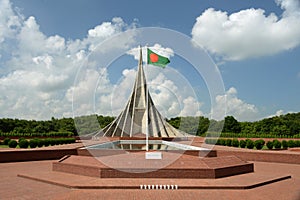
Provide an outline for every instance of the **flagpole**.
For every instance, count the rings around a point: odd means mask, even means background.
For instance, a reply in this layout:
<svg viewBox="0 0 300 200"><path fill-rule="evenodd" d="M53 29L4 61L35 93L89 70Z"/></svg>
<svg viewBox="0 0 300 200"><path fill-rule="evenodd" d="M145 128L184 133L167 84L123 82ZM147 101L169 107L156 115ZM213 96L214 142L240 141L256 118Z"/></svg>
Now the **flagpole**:
<svg viewBox="0 0 300 200"><path fill-rule="evenodd" d="M146 151L149 151L149 136L148 125L149 121L148 117L149 119L148 106L148 86L146 77L147 73L147 66L146 68L145 78L146 80L145 79L146 85L146 116L147 114L146 119ZM146 56L146 60L145 65L147 64L147 57L149 56ZM147 50L147 44L146 46L146 52Z"/></svg>

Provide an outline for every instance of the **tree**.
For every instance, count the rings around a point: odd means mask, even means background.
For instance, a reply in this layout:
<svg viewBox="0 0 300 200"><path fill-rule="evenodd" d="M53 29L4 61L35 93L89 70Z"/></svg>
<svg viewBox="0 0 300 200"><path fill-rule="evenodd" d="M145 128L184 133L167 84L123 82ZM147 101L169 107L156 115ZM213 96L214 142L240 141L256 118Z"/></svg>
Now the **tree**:
<svg viewBox="0 0 300 200"><path fill-rule="evenodd" d="M239 122L232 116L226 116L225 119L223 130L222 132L226 132L239 133L241 132L241 126Z"/></svg>

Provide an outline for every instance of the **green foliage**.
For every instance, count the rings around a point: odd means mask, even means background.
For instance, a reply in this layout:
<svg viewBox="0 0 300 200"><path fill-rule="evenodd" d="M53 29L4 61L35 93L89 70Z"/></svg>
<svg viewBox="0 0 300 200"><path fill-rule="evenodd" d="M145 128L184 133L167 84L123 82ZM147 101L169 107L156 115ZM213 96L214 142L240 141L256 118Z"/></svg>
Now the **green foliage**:
<svg viewBox="0 0 300 200"><path fill-rule="evenodd" d="M194 117L189 116L185 117L178 117L172 118L169 120L167 120L172 126L183 131L192 135L198 135L198 136L202 135L206 132L207 132L209 125L209 119L201 116L199 117Z"/></svg>
<svg viewBox="0 0 300 200"><path fill-rule="evenodd" d="M268 141L266 144L267 148L269 149L273 149L273 145L274 146L272 141Z"/></svg>
<svg viewBox="0 0 300 200"><path fill-rule="evenodd" d="M8 142L8 146L11 148L16 148L17 144L17 141L13 140L11 140Z"/></svg>
<svg viewBox="0 0 300 200"><path fill-rule="evenodd" d="M244 140L240 140L239 144L240 142L240 147L243 148L247 147L246 146L246 141Z"/></svg>
<svg viewBox="0 0 300 200"><path fill-rule="evenodd" d="M37 140L35 139L31 139L29 142L30 149L31 148L36 148L38 144Z"/></svg>
<svg viewBox="0 0 300 200"><path fill-rule="evenodd" d="M291 148L295 147L295 142L293 140L289 140L288 143L288 147Z"/></svg>
<svg viewBox="0 0 300 200"><path fill-rule="evenodd" d="M216 144L218 140L219 139L208 138L206 140L205 138L205 143L208 144Z"/></svg>
<svg viewBox="0 0 300 200"><path fill-rule="evenodd" d="M3 141L4 146L5 145L9 145L7 144L12 140L9 138L5 138Z"/></svg>
<svg viewBox="0 0 300 200"><path fill-rule="evenodd" d="M193 135L204 136L205 132L207 137L216 137L212 135L220 136L218 132L222 132L220 137L233 138L237 137L254 138L300 138L300 112L298 113L290 113L285 115L277 116L253 122L239 122L232 116L227 116L224 120L218 121L209 119L202 116L198 117L177 117L167 120L171 125ZM0 119L0 136L3 137L32 137L30 138L39 137L69 137L79 135L77 134L83 135L91 133L105 127L114 120L114 117L98 115L86 116L76 117L75 119L69 118L57 119L52 117L51 120L40 121L32 120L9 119L7 118Z"/></svg>
<svg viewBox="0 0 300 200"><path fill-rule="evenodd" d="M232 139L227 139L226 142L226 146L232 146Z"/></svg>
<svg viewBox="0 0 300 200"><path fill-rule="evenodd" d="M249 138L246 142L246 147L249 149L253 149L254 147L254 142L251 140Z"/></svg>
<svg viewBox="0 0 300 200"><path fill-rule="evenodd" d="M281 142L277 140L273 140L273 144L275 149L280 149L281 147Z"/></svg>
<svg viewBox="0 0 300 200"><path fill-rule="evenodd" d="M295 141L294 142L295 147L300 147L300 140L297 140Z"/></svg>
<svg viewBox="0 0 300 200"><path fill-rule="evenodd" d="M226 144L226 140L224 139L218 139L218 144L225 146Z"/></svg>
<svg viewBox="0 0 300 200"><path fill-rule="evenodd" d="M28 148L29 142L25 139L21 140L19 143L19 147L22 148Z"/></svg>
<svg viewBox="0 0 300 200"><path fill-rule="evenodd" d="M239 147L240 143L239 140L235 139L233 139L232 142L232 146L235 147Z"/></svg>
<svg viewBox="0 0 300 200"><path fill-rule="evenodd" d="M20 141L25 140L26 140L26 139L22 137L18 139L18 143L20 143Z"/></svg>
<svg viewBox="0 0 300 200"><path fill-rule="evenodd" d="M288 142L286 140L282 140L281 143L282 147L284 148L288 148Z"/></svg>
<svg viewBox="0 0 300 200"><path fill-rule="evenodd" d="M257 140L254 142L254 147L255 145L256 149L261 150L263 147L265 143L265 141L263 140Z"/></svg>
<svg viewBox="0 0 300 200"><path fill-rule="evenodd" d="M44 145L44 140L42 139L37 138L36 140L37 142L37 146L39 147L43 147Z"/></svg>
<svg viewBox="0 0 300 200"><path fill-rule="evenodd" d="M226 116L225 118L223 130L222 132L226 132L239 133L241 132L241 127L239 122L232 116Z"/></svg>

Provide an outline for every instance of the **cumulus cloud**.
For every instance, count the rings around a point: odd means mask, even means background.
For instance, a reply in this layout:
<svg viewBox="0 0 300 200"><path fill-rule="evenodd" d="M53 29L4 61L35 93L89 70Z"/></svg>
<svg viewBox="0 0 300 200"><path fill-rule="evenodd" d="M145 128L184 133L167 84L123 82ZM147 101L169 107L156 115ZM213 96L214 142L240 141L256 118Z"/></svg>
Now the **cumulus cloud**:
<svg viewBox="0 0 300 200"><path fill-rule="evenodd" d="M222 120L224 116L218 116L219 113L224 110L224 106L226 109L226 115L228 116L232 116L236 117L239 121L252 121L256 119L258 114L258 110L255 105L247 103L244 101L238 98L237 93L238 95L236 88L232 87L224 93L226 94L224 95L218 95L215 100L216 102L215 110L213 110L213 115L216 119L221 120Z"/></svg>
<svg viewBox="0 0 300 200"><path fill-rule="evenodd" d="M81 88L82 96L75 95L76 101L91 93L84 87L90 87L93 81L97 81L102 74L100 66L95 65L97 69L92 68L85 76L89 78L79 80L83 82L78 84L79 88L75 88L73 84L77 71L86 57L97 45L113 35L131 29L135 29L136 23L127 24L120 18L113 18L111 22L104 22L87 31L87 35L85 38L76 40L66 39L58 35L48 36L40 31L40 27L36 20L33 16L26 18L15 11L9 0L0 0L0 95L0 106L1 112L0 117L16 117L36 119L48 119L52 116L57 117L68 116L72 116L72 90L76 91ZM111 49L123 47L131 41L127 41L123 43L109 44ZM82 109L89 109L84 103ZM108 83L106 87L111 87Z"/></svg>
<svg viewBox="0 0 300 200"><path fill-rule="evenodd" d="M192 30L192 40L202 47L214 54L221 57L225 60L239 60L256 57L271 55L294 48L300 44L300 4L298 0L276 0L277 4L282 8L283 12L282 17L278 17L273 13L266 15L265 10L250 8L229 14L226 12L210 8L206 10L197 18Z"/></svg>

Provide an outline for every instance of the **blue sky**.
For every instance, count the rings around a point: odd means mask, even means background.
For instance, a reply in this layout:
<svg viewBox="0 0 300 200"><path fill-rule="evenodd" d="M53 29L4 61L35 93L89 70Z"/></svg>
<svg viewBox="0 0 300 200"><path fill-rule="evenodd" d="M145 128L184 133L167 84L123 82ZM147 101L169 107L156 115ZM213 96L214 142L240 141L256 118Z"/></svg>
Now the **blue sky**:
<svg viewBox="0 0 300 200"><path fill-rule="evenodd" d="M199 44L211 57L218 67L222 77L225 90L218 96L211 98L207 86L201 77L195 76L189 63L177 55L176 49L161 44L157 44L161 50L171 48L171 53L167 55L172 60L169 68L162 73L156 69L150 70L149 82L161 83L160 88L152 88L153 98L167 117L178 115L204 115L210 117L212 101L222 107L222 99L227 98L227 114L235 116L238 120L245 121L258 120L265 117L300 111L300 55L300 4L298 0L269 0L187 1L144 1L134 0L130 1L66 0L0 0L0 101L1 117L12 117L32 119L48 119L52 117L68 117L74 115L74 99L77 101L78 114L89 114L95 112L101 114L117 114L125 104L131 89L137 62L130 54L126 54L116 60L105 70L99 68L87 70L77 79L83 57L94 51L93 47L116 34L145 27L165 28L183 33ZM97 92L96 104L102 105L96 109L81 99L92 93L84 88L96 88ZM123 91L114 106L116 111L112 112L111 103L112 96L111 91L118 87ZM175 80L179 71L183 82L193 90L194 96L184 90ZM163 88L173 88L176 97L166 94ZM74 91L80 91L79 97L74 97ZM99 81L104 84L95 86L95 82Z"/></svg>

